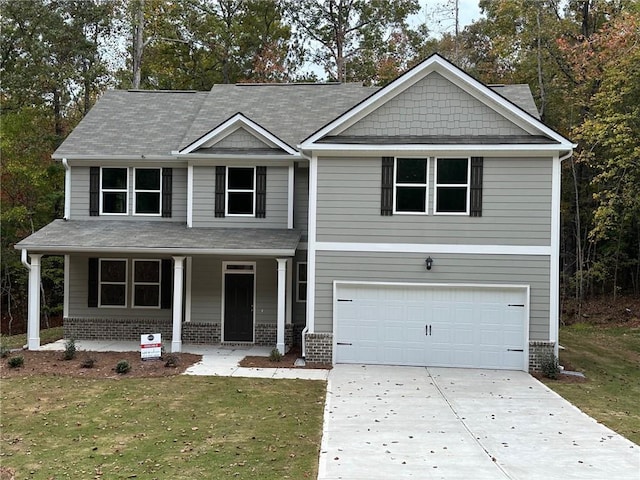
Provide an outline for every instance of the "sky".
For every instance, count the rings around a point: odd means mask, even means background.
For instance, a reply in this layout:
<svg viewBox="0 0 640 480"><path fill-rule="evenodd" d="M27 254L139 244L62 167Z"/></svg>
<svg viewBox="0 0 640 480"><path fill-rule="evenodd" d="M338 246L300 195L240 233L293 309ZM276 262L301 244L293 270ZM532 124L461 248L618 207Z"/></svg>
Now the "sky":
<svg viewBox="0 0 640 480"><path fill-rule="evenodd" d="M420 0L421 10L419 14L415 15L410 18L410 24L417 25L426 22L432 35L439 38L443 33L448 32L454 33L455 27L455 23L454 8L456 0ZM479 0L457 0L458 4L459 14L459 29L461 30L467 25L480 18Z"/></svg>

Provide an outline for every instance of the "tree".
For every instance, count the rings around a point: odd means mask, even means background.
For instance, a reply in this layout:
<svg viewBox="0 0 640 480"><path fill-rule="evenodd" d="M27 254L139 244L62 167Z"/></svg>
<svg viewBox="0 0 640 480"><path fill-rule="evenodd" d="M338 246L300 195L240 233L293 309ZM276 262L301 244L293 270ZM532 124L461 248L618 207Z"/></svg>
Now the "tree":
<svg viewBox="0 0 640 480"><path fill-rule="evenodd" d="M318 46L312 50L310 56L311 61L323 67L329 78L341 82L360 80L368 80L376 75L375 64L394 58L394 50L401 44L407 46L419 39L411 33L407 25L408 16L419 11L418 0L298 0L288 2L287 11L291 21L304 41L308 44L314 43ZM402 64L401 69L407 66Z"/></svg>

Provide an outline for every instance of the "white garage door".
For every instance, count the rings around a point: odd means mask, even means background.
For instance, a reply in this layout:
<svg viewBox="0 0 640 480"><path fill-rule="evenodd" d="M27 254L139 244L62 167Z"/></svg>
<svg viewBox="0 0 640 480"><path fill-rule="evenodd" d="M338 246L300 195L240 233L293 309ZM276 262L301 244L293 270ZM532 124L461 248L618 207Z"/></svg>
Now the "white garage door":
<svg viewBox="0 0 640 480"><path fill-rule="evenodd" d="M335 301L336 362L373 364L438 366L526 370L526 292L525 288L372 284L337 284Z"/></svg>

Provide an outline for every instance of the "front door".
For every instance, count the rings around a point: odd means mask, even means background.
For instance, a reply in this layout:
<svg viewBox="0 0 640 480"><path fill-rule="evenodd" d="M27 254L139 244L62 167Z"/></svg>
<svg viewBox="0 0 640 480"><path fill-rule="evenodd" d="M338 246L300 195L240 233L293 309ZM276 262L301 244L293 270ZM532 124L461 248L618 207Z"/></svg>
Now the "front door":
<svg viewBox="0 0 640 480"><path fill-rule="evenodd" d="M224 316L224 341L249 342L253 342L253 310L254 288L254 277L253 272L249 273L231 273L227 271L224 279L225 283Z"/></svg>

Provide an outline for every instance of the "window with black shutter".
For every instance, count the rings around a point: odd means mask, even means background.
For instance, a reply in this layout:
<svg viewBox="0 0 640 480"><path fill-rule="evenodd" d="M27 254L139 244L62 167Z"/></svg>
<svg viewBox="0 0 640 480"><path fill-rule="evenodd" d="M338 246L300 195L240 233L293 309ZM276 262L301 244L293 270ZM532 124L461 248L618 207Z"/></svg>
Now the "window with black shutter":
<svg viewBox="0 0 640 480"><path fill-rule="evenodd" d="M471 157L471 173L470 212L470 216L475 217L482 217L482 205L483 183L483 157Z"/></svg>
<svg viewBox="0 0 640 480"><path fill-rule="evenodd" d="M215 176L215 199L214 197L215 205L215 217L225 217L225 203L226 195L225 191L226 187L226 166L217 166Z"/></svg>

